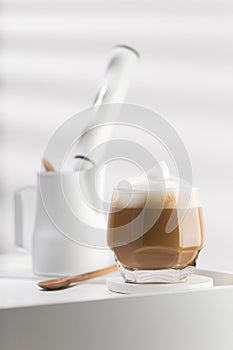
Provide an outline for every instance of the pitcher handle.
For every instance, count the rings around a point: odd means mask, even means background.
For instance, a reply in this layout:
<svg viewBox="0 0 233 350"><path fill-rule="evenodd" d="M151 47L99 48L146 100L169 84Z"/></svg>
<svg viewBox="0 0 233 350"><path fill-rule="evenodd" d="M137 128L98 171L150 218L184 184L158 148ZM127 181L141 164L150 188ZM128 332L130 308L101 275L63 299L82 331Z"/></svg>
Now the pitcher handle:
<svg viewBox="0 0 233 350"><path fill-rule="evenodd" d="M31 252L32 244L32 234L34 226L35 215L36 199L36 186L27 186L17 190L14 194L14 223L15 243L16 247L20 248L21 251L27 252ZM28 217L24 216L28 213ZM27 203L26 198L28 201Z"/></svg>

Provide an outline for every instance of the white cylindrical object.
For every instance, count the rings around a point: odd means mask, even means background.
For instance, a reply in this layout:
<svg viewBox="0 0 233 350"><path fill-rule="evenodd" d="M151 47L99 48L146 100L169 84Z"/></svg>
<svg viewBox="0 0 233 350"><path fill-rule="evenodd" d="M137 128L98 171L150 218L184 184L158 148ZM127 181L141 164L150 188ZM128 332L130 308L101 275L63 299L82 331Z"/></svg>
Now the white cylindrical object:
<svg viewBox="0 0 233 350"><path fill-rule="evenodd" d="M76 158L74 165L75 170L79 170L82 166L82 170L90 168L92 166L92 162L97 163L101 161L101 154L98 155L98 159L87 159L90 152L102 142L111 139L112 127L106 128L101 127L90 132L87 132L93 123L94 121L96 124L96 118L100 118L103 120L102 110L100 109L100 105L112 103L120 103L124 102L129 86L134 67L139 58L139 55L135 49L124 45L118 45L113 48L111 58L104 76L100 82L100 88L94 103L93 114L92 112L90 118L87 122L87 127L82 136L79 142L75 145L73 153ZM117 106L113 108L110 107L110 113L116 118L118 113L118 109ZM105 107L104 112L107 118L107 111ZM111 120L114 118L111 114Z"/></svg>
<svg viewBox="0 0 233 350"><path fill-rule="evenodd" d="M107 70L101 82L101 86L99 92L95 101L94 105L97 106L104 103L119 103L123 102L127 93L129 86L133 70L137 62L139 55L136 50L128 46L122 45L118 45L113 48L112 53L111 59L108 65Z"/></svg>

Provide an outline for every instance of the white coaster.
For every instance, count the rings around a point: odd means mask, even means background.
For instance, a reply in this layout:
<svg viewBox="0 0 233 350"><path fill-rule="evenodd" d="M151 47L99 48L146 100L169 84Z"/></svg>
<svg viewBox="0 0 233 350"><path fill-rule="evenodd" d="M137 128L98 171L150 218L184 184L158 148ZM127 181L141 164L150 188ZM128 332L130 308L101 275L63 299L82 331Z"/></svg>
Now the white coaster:
<svg viewBox="0 0 233 350"><path fill-rule="evenodd" d="M114 292L126 294L140 294L161 293L176 292L203 289L209 288L213 287L213 280L211 277L193 274L184 282L165 284L167 283L151 283L139 284L124 282L123 277L112 277L107 280L107 286L109 290Z"/></svg>

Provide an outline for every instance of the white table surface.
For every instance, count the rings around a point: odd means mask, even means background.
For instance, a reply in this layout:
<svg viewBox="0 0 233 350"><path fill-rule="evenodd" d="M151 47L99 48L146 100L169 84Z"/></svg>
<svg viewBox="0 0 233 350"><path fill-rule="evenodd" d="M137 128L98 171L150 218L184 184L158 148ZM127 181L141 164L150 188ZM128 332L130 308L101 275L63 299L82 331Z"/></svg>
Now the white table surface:
<svg viewBox="0 0 233 350"><path fill-rule="evenodd" d="M42 279L32 274L30 257L25 255L0 255L0 350L71 350L75 349L86 350L127 350L131 348L135 350L171 350L207 350L233 350L233 274L214 273L215 287L210 289L175 293L165 293L133 296L114 293L107 290L105 278L98 278L64 290L56 291L41 291L37 286L37 282ZM209 275L208 270L205 275Z"/></svg>
<svg viewBox="0 0 233 350"><path fill-rule="evenodd" d="M26 254L16 254L14 255L0 255L0 309L23 307L31 306L77 302L80 302L94 300L101 300L115 298L121 298L125 295L110 292L106 286L106 277L100 277L78 284L66 289L55 291L45 291L40 289L37 285L38 282L44 279L50 279L52 278L37 276L33 274L32 269L31 256ZM118 271L105 276L109 276L119 275Z"/></svg>

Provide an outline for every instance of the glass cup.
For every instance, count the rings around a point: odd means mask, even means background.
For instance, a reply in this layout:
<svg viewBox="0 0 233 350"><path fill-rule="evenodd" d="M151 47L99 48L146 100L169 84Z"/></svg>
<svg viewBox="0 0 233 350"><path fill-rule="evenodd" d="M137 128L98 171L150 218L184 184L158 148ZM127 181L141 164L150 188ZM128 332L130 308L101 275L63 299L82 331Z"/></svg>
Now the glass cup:
<svg viewBox="0 0 233 350"><path fill-rule="evenodd" d="M113 252L120 272L126 282L141 283L174 283L186 280L189 275L193 272L200 251L203 247L204 237L204 233L202 211L197 188L190 188L188 189L173 189L141 191L137 190L119 189L114 189L113 191L108 223L108 244Z"/></svg>

